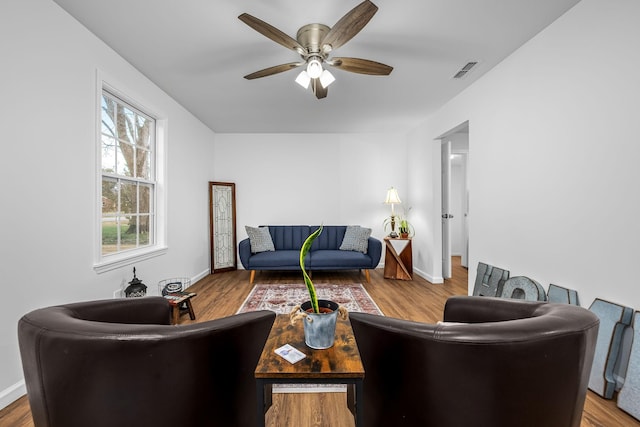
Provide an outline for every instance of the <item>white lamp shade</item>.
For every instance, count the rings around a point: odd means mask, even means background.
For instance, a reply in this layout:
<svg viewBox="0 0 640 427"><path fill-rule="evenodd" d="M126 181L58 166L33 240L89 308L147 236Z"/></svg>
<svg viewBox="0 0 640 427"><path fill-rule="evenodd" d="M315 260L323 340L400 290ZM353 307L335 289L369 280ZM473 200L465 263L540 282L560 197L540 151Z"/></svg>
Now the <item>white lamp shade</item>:
<svg viewBox="0 0 640 427"><path fill-rule="evenodd" d="M319 79L321 84L323 88L327 88L329 85L335 81L335 77L327 70L325 69L322 73Z"/></svg>
<svg viewBox="0 0 640 427"><path fill-rule="evenodd" d="M296 78L295 81L301 86L306 89L309 87L311 79L308 74L305 70L302 70Z"/></svg>
<svg viewBox="0 0 640 427"><path fill-rule="evenodd" d="M320 77L323 71L322 65L321 64L319 60L314 58L315 59L312 59L308 62L306 71L310 78L314 79Z"/></svg>
<svg viewBox="0 0 640 427"><path fill-rule="evenodd" d="M386 199L384 203L387 204L397 204L402 203L399 197L397 190L393 187L391 187L387 192Z"/></svg>

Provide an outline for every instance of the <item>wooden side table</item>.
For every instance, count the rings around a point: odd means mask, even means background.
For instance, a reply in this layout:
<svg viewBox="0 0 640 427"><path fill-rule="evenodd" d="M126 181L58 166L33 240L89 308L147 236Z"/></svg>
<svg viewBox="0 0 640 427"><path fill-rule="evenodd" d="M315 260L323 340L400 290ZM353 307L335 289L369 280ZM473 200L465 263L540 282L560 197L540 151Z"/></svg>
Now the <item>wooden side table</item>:
<svg viewBox="0 0 640 427"><path fill-rule="evenodd" d="M412 280L413 269L412 268L412 238L395 238L385 237L384 239L386 248L385 253L384 278L400 280ZM404 241L407 243L401 251L399 255L392 243L394 241Z"/></svg>
<svg viewBox="0 0 640 427"><path fill-rule="evenodd" d="M255 371L259 426L265 426L265 415L272 403L272 383L347 384L347 404L355 420L355 426L362 427L364 411L362 400L363 384L365 373L350 321L337 319L335 343L330 349L317 350L307 347L304 340L303 320L294 325L290 324L288 315L277 315ZM274 350L286 344L290 344L307 356L293 365L274 352Z"/></svg>
<svg viewBox="0 0 640 427"><path fill-rule="evenodd" d="M178 324L181 309L183 305L186 305L186 311L188 311L191 320L195 320L196 317L192 306L191 299L198 294L191 292L177 292L175 293L170 293L164 296L169 302L172 307L172 324Z"/></svg>

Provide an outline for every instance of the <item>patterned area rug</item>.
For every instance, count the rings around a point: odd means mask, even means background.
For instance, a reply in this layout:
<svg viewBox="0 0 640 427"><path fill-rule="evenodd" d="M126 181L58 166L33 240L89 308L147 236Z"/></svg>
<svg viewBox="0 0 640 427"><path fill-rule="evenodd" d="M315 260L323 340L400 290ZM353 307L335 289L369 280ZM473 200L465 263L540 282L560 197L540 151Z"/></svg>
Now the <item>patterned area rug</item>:
<svg viewBox="0 0 640 427"><path fill-rule="evenodd" d="M289 314L294 307L310 299L305 284L256 284L237 313L260 310L270 310L280 314ZM343 306L350 312L363 312L372 314L383 315L379 308L361 284L340 285L332 284L315 284L316 290L319 299L327 299L335 302Z"/></svg>
<svg viewBox="0 0 640 427"><path fill-rule="evenodd" d="M284 284L280 285L266 284L256 284L237 313L261 310L270 310L280 314L289 314L294 307L301 304L309 299L307 288L304 284ZM344 307L350 312L362 312L379 315L384 315L379 308L361 284L342 285L330 284L315 284L317 294L319 299L329 299ZM273 384L273 393L307 393L330 392L346 392L346 385L314 384Z"/></svg>

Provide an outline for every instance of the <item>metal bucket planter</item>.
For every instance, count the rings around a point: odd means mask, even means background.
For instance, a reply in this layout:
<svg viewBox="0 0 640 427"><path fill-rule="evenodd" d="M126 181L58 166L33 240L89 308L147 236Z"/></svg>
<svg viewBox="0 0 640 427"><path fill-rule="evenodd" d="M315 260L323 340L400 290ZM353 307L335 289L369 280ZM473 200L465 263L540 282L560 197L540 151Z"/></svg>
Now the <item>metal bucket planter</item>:
<svg viewBox="0 0 640 427"><path fill-rule="evenodd" d="M339 310L339 305L333 301L323 300L317 300L321 313L314 313L310 301L305 302L301 306L301 310L306 317L303 319L304 327L305 342L308 347L315 349L326 349L334 346L336 323Z"/></svg>

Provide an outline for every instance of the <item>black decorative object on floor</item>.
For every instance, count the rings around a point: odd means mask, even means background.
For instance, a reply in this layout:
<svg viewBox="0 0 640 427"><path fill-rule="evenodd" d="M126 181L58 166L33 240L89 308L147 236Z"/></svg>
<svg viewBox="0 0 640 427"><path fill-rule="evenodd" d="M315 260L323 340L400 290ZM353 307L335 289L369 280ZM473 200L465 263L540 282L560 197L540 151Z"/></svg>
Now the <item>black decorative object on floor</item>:
<svg viewBox="0 0 640 427"><path fill-rule="evenodd" d="M127 298L136 297L143 297L146 295L147 287L141 280L136 277L136 270L134 266L133 270L134 278L129 282L129 286L125 289L124 293Z"/></svg>

